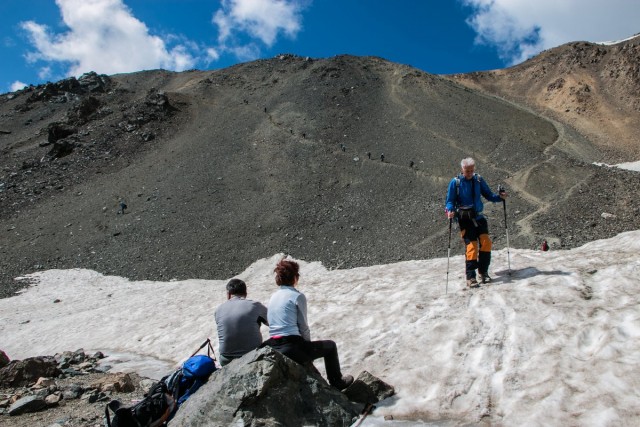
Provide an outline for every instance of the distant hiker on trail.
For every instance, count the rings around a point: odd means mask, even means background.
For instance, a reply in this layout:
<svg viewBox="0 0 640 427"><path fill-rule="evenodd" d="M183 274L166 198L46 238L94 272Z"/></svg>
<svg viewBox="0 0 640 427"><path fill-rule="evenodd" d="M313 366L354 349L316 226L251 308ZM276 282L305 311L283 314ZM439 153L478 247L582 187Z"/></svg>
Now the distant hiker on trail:
<svg viewBox="0 0 640 427"><path fill-rule="evenodd" d="M262 336L260 332L261 323L268 326L267 308L259 302L246 299L247 293L246 283L239 279L232 279L226 284L227 300L216 309L215 314L219 344L220 364L223 366L257 348L262 344Z"/></svg>
<svg viewBox="0 0 640 427"><path fill-rule="evenodd" d="M382 163L383 162L384 162L385 157L383 152L380 157Z"/></svg>
<svg viewBox="0 0 640 427"><path fill-rule="evenodd" d="M461 234L466 246L466 286L475 288L479 286L476 276L476 268L481 283L488 283L492 280L488 273L491 257L492 242L488 233L488 224L486 218L482 215L483 207L481 196L494 203L500 202L507 197L507 192L493 193L484 179L479 175L475 173L475 160L469 157L462 160L461 165L462 173L451 180L448 189L445 208L447 217L451 220L455 218L458 222Z"/></svg>
<svg viewBox="0 0 640 427"><path fill-rule="evenodd" d="M369 160L371 159L371 152L368 152L366 153Z"/></svg>
<svg viewBox="0 0 640 427"><path fill-rule="evenodd" d="M120 200L119 205L119 209L118 213L124 215L127 208L127 206L124 200Z"/></svg>
<svg viewBox="0 0 640 427"><path fill-rule="evenodd" d="M342 375L340 365L336 343L330 340L312 341L307 319L307 303L305 295L296 289L300 275L298 263L292 260L282 259L275 268L276 282L279 288L271 297L268 310L269 330L270 337L265 343L286 356L299 363L305 365L323 356L329 384L340 390L347 388L354 380L352 375Z"/></svg>
<svg viewBox="0 0 640 427"><path fill-rule="evenodd" d="M546 240L545 239L542 243L541 248L542 251L547 251L549 250L549 246Z"/></svg>

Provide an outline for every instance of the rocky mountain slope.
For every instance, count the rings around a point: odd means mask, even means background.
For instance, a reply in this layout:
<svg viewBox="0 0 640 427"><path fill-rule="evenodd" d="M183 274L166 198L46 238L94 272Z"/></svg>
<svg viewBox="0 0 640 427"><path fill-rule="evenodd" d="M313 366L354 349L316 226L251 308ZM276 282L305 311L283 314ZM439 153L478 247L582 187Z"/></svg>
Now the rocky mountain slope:
<svg viewBox="0 0 640 427"><path fill-rule="evenodd" d="M468 87L480 90L525 105L542 114L560 122L569 124L595 144L596 153L585 153L586 157L599 157L603 162L616 163L627 161L630 156L637 160L640 155L640 82L640 35L615 44L607 45L584 42L573 42L545 51L528 61L507 69L450 76L456 81ZM573 147L578 153L587 147Z"/></svg>
<svg viewBox="0 0 640 427"><path fill-rule="evenodd" d="M640 226L637 203L640 184L637 173L595 166L590 163L622 156L624 144L607 153L600 148L619 140L614 135L605 143L572 124L464 86L451 80L377 58L344 56L318 60L284 55L219 70L181 72L151 71L107 77L91 74L0 96L0 292L6 297L18 287L12 278L40 269L81 267L137 279L229 278L257 259L283 252L300 259L319 260L332 268L379 264L402 260L446 256L448 229L442 210L447 183L458 170L461 157L476 157L479 170L494 189L502 182L509 190L510 243L518 247L537 247L544 237L554 248L575 246ZM505 245L502 204L486 206L497 248ZM615 118L622 123L633 123L633 110L626 109ZM589 97L594 105L603 105L609 100L594 90ZM117 212L122 199L128 206L123 215ZM463 249L455 241L454 252Z"/></svg>

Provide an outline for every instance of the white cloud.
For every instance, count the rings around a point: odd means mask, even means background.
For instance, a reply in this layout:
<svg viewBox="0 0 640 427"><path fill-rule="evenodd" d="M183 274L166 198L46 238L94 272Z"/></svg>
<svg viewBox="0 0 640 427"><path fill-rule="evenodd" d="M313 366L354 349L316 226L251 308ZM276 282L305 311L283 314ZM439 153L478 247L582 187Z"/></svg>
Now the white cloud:
<svg viewBox="0 0 640 427"><path fill-rule="evenodd" d="M260 49L254 42L249 44L242 45L240 46L236 46L229 49L234 55L236 58L242 62L250 61L259 58L260 54Z"/></svg>
<svg viewBox="0 0 640 427"><path fill-rule="evenodd" d="M88 71L94 71L107 74L138 71L143 69L162 68L178 71L193 67L197 59L192 55L193 47L180 44L168 49L164 40L157 36L151 35L145 24L134 17L121 0L55 0L61 12L63 21L68 28L67 32L57 34L51 33L47 27L32 21L23 22L22 26L28 33L36 51L27 56L30 61L60 62L69 64L68 75L78 75Z"/></svg>
<svg viewBox="0 0 640 427"><path fill-rule="evenodd" d="M53 74L51 67L47 66L43 66L45 67L41 67L38 73L38 77L42 80L45 80L51 77Z"/></svg>
<svg viewBox="0 0 640 427"><path fill-rule="evenodd" d="M217 61L220 57L220 53L214 48L208 48L207 50L206 48L206 53L208 61L213 62Z"/></svg>
<svg viewBox="0 0 640 427"><path fill-rule="evenodd" d="M301 28L301 11L309 0L222 0L220 9L214 14L213 21L218 27L218 46L205 47L179 36L172 35L154 36L145 24L136 18L122 0L56 0L66 29L58 31L33 21L22 22L21 26L26 32L34 49L26 55L27 61L39 65L41 79L69 75L79 75L89 71L110 74L160 68L179 71L195 67L198 62L209 63L219 60L222 54L228 53L243 61L257 59L261 54L261 45L271 47L280 36L295 37Z"/></svg>
<svg viewBox="0 0 640 427"><path fill-rule="evenodd" d="M281 33L289 37L295 37L301 28L301 12L303 5L300 1L292 0L222 0L222 7L213 15L213 22L217 25L219 30L218 41L224 46L233 36L248 35L254 39L260 40L264 45L271 47Z"/></svg>
<svg viewBox="0 0 640 427"><path fill-rule="evenodd" d="M475 12L467 21L477 34L476 42L495 46L503 60L511 64L519 63L545 49L552 48L571 41L583 41L600 42L623 39L639 31L640 13L640 2L624 0L461 0L463 4L474 8Z"/></svg>
<svg viewBox="0 0 640 427"><path fill-rule="evenodd" d="M28 85L20 81L14 81L10 86L11 93L12 92L17 91L22 89L26 87Z"/></svg>

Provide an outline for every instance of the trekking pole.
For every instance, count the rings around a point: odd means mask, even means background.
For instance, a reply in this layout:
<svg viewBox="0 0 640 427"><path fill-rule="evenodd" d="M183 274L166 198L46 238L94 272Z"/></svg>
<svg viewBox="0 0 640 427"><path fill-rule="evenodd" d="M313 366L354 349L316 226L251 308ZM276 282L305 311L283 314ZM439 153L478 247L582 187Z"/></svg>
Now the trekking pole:
<svg viewBox="0 0 640 427"><path fill-rule="evenodd" d="M445 293L448 294L448 289L449 269L450 256L451 248L451 242L452 226L453 218L449 218L449 227L448 246L447 263L446 284L446 288Z"/></svg>
<svg viewBox="0 0 640 427"><path fill-rule="evenodd" d="M199 347L190 357L192 357L196 355L201 349L208 345L211 347L210 340L210 338L206 338L208 339L201 345Z"/></svg>
<svg viewBox="0 0 640 427"><path fill-rule="evenodd" d="M208 346L207 351L207 355L213 359L215 361L217 361L215 357L215 352L213 346L212 346L210 338L207 339Z"/></svg>
<svg viewBox="0 0 640 427"><path fill-rule="evenodd" d="M362 412L362 416L360 419L354 427L358 427L363 423L366 418L375 408L375 406L371 403L367 403Z"/></svg>
<svg viewBox="0 0 640 427"><path fill-rule="evenodd" d="M189 357L191 357L195 356L198 352L206 346L208 346L207 349L207 356L211 357L214 361L214 362L217 361L215 357L215 352L211 343L211 339L207 337L207 340Z"/></svg>
<svg viewBox="0 0 640 427"><path fill-rule="evenodd" d="M510 246L509 241L509 237L508 226L507 217L506 200L502 198L504 214L505 225L507 244L507 248L508 270L508 275L511 275L510 262L510 255L509 248ZM498 185L498 190L499 194L504 193L505 191L504 187L502 185Z"/></svg>

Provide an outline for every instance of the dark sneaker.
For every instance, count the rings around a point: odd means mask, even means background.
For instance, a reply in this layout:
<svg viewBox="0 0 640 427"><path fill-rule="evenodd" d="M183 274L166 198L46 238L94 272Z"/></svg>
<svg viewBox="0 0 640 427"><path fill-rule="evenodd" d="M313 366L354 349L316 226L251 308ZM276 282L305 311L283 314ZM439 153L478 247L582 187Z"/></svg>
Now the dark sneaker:
<svg viewBox="0 0 640 427"><path fill-rule="evenodd" d="M492 278L487 273L481 274L483 273L479 273L479 278L481 283L484 284L492 282Z"/></svg>
<svg viewBox="0 0 640 427"><path fill-rule="evenodd" d="M339 390L343 390L349 387L354 381L354 377L351 375L343 375L341 378L340 382L335 385Z"/></svg>
<svg viewBox="0 0 640 427"><path fill-rule="evenodd" d="M477 288L480 286L475 278L472 279L468 279L467 282L467 287L472 288Z"/></svg>

